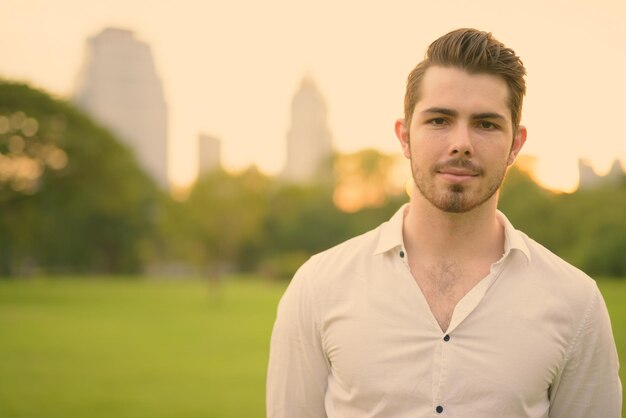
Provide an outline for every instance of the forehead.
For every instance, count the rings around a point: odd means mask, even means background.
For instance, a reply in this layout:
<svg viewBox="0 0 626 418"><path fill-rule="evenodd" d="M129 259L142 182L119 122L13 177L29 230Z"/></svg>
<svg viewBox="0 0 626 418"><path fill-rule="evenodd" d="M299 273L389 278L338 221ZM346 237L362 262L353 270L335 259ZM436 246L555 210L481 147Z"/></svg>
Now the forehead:
<svg viewBox="0 0 626 418"><path fill-rule="evenodd" d="M481 112L497 112L510 119L511 115L508 104L509 94L508 87L503 78L495 75L483 73L472 74L458 68L433 66L427 69L421 82L419 99L414 110L436 107L453 109L461 114L465 112L472 113Z"/></svg>

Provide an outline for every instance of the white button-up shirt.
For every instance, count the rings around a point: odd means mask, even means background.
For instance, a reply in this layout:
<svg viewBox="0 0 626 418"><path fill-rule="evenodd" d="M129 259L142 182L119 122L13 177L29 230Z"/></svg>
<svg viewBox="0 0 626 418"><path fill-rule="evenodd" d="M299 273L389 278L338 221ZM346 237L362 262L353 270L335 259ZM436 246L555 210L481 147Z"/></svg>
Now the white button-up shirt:
<svg viewBox="0 0 626 418"><path fill-rule="evenodd" d="M269 418L418 418L422 417L513 418L620 418L622 390L618 375L618 359L606 306L594 281L513 227L500 212L498 217L505 230L505 253L485 277L456 305L448 330L442 332L408 267L402 236L403 207L387 222L369 232L313 257L303 265L293 279L280 302L272 336L267 383L267 413Z"/></svg>

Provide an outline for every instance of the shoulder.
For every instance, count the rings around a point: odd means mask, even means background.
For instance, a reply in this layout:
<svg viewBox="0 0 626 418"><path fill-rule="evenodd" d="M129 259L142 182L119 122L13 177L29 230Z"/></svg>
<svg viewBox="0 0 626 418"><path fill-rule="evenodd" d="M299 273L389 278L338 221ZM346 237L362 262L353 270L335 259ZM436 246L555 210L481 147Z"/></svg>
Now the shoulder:
<svg viewBox="0 0 626 418"><path fill-rule="evenodd" d="M558 301L560 306L573 308L577 311L586 310L591 304L595 304L600 294L595 281L588 275L551 251L522 232L518 231L527 246L529 258L527 266L523 274L532 284L534 289L540 294L552 296L551 300Z"/></svg>
<svg viewBox="0 0 626 418"><path fill-rule="evenodd" d="M535 270L544 272L545 275L549 275L554 280L564 280L568 282L578 283L582 285L587 285L595 283L586 273L568 262L556 254L521 231L518 231L526 244L529 251L529 266Z"/></svg>
<svg viewBox="0 0 626 418"><path fill-rule="evenodd" d="M358 236L352 238L322 252L313 255L300 269L308 276L314 276L316 281L325 278L344 276L358 270L373 257L380 233L380 226Z"/></svg>
<svg viewBox="0 0 626 418"><path fill-rule="evenodd" d="M297 288L307 293L312 297L321 293L325 293L330 289L337 291L350 285L355 278L362 277L373 259L382 225L365 233L350 239L322 252L316 254L309 258L298 270L291 281L289 288Z"/></svg>
<svg viewBox="0 0 626 418"><path fill-rule="evenodd" d="M316 264L318 272L335 271L345 272L349 270L357 269L360 264L364 261L370 260L374 253L379 238L380 226L363 234L352 238L313 256L311 260Z"/></svg>
<svg viewBox="0 0 626 418"><path fill-rule="evenodd" d="M572 305L577 306L576 310L581 310L580 305L587 305L600 294L595 282L591 277L521 231L515 228L502 212L498 212L499 219L504 223L506 239L509 247L518 250L510 271L520 286L520 290L524 289L538 299L543 297L547 306L555 306Z"/></svg>

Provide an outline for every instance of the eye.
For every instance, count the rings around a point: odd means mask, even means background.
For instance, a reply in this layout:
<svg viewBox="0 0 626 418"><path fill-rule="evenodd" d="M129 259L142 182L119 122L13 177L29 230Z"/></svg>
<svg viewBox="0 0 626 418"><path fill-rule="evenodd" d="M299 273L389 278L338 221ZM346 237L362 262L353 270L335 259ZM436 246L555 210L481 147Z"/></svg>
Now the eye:
<svg viewBox="0 0 626 418"><path fill-rule="evenodd" d="M437 125L439 126L443 125L447 122L445 118L438 117L440 118L434 118L429 120L428 123L433 125Z"/></svg>
<svg viewBox="0 0 626 418"><path fill-rule="evenodd" d="M481 129L488 130L492 130L500 128L498 126L498 125L488 121L482 121L478 123L478 125Z"/></svg>

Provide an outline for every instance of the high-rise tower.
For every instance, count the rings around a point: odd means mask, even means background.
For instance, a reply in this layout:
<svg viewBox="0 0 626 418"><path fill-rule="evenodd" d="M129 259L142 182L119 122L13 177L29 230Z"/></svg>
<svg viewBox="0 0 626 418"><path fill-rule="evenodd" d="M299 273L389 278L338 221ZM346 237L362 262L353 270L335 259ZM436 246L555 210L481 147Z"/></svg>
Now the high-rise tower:
<svg viewBox="0 0 626 418"><path fill-rule="evenodd" d="M299 89L293 98L291 109L291 123L287 137L287 162L281 177L287 181L298 182L308 182L316 180L323 173L319 172L329 160L332 154L332 141L327 119L327 108L323 97L310 76L304 76Z"/></svg>
<svg viewBox="0 0 626 418"><path fill-rule="evenodd" d="M77 105L119 136L135 153L140 164L155 181L163 188L168 187L167 168L167 106L165 101L161 82L156 72L153 58L150 47L145 43L136 39L132 31L113 28L108 28L87 40L85 55L82 68L78 76L75 98Z"/></svg>
<svg viewBox="0 0 626 418"><path fill-rule="evenodd" d="M608 173L602 176L597 174L596 173L589 161L580 158L578 162L579 174L579 190L589 190L604 186L611 185L622 184L626 179L626 173L622 167L621 163L618 159L614 161Z"/></svg>
<svg viewBox="0 0 626 418"><path fill-rule="evenodd" d="M219 139L213 136L203 134L198 135L198 170L199 176L221 168L221 144Z"/></svg>

